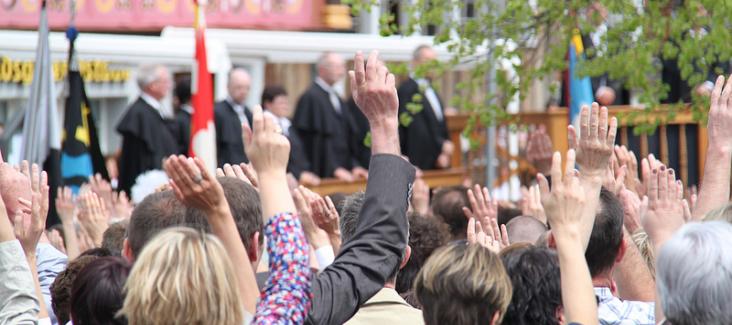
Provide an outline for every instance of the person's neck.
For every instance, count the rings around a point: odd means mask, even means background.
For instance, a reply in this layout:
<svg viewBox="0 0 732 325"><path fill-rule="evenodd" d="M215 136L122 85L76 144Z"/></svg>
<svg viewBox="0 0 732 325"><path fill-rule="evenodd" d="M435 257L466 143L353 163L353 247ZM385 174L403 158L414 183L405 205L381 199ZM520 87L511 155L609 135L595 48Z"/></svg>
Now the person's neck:
<svg viewBox="0 0 732 325"><path fill-rule="evenodd" d="M617 287L615 282L612 277L613 269L609 270L601 273L594 277L593 278L593 287L605 287L610 289L613 295L617 295Z"/></svg>
<svg viewBox="0 0 732 325"><path fill-rule="evenodd" d="M384 288L395 289L396 285L396 281L395 280L393 281L386 281L384 285Z"/></svg>

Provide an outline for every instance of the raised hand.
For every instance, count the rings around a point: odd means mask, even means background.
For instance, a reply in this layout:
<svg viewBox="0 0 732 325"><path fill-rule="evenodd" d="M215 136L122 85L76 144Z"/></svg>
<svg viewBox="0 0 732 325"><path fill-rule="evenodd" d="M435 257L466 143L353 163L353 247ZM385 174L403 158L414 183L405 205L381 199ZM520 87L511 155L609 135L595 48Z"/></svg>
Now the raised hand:
<svg viewBox="0 0 732 325"><path fill-rule="evenodd" d="M650 183L648 189L648 208L641 221L646 232L651 239L657 249L680 228L685 224L685 204L683 198L683 188L677 184L673 171L662 166L660 169L653 169Z"/></svg>
<svg viewBox="0 0 732 325"><path fill-rule="evenodd" d="M541 173L549 173L551 168L552 158L552 144L551 139L547 133L545 126L541 125L538 129L530 134L526 151L527 160L536 167L537 170Z"/></svg>
<svg viewBox="0 0 732 325"><path fill-rule="evenodd" d="M471 207L470 209L463 207L463 211L467 218L476 217L485 226L491 225L493 219L497 220L498 204L496 200L492 200L489 191L486 187L481 188L480 186L476 184L473 189L469 189L467 194Z"/></svg>
<svg viewBox="0 0 732 325"><path fill-rule="evenodd" d="M331 198L326 196L325 198L320 198L311 202L311 206L313 213L313 218L318 226L330 235L340 235L339 214L332 201Z"/></svg>
<svg viewBox="0 0 732 325"><path fill-rule="evenodd" d="M732 96L732 77L728 78L725 85L725 77L719 76L716 81L715 86L712 92L707 127L709 146L725 152L732 152L732 102L729 101Z"/></svg>
<svg viewBox="0 0 732 325"><path fill-rule="evenodd" d="M555 239L559 240L558 237L579 238L582 246L586 248L589 241L590 234L583 225L591 221L586 219L591 219L594 224L594 213L590 216L586 215L583 206L586 200L586 194L584 189L581 185L578 173L574 170L575 156L574 150L569 150L567 154L566 168L563 176L561 169L562 163L560 154L556 152L553 156L553 162L551 170L552 184L551 189L545 176L540 173L537 178L545 211Z"/></svg>
<svg viewBox="0 0 732 325"><path fill-rule="evenodd" d="M429 187L425 181L421 178L417 178L413 184L412 191L411 202L410 208L415 212L422 216L426 216L429 212L430 199L429 196Z"/></svg>
<svg viewBox="0 0 732 325"><path fill-rule="evenodd" d="M80 208L78 216L78 219L82 226L93 243L95 247L100 247L102 243L103 234L109 226L109 215L105 205L105 201L99 198L95 192L90 192L79 196Z"/></svg>
<svg viewBox="0 0 732 325"><path fill-rule="evenodd" d="M641 223L641 208L642 202L636 193L623 187L618 196L618 197L623 207L624 219L624 225L628 231L628 232L632 234L639 230L643 230Z"/></svg>
<svg viewBox="0 0 732 325"><path fill-rule="evenodd" d="M317 248L328 245L330 244L328 234L322 229L317 226L313 218L313 211L305 193L306 190L302 187L293 190L293 197L298 214L305 234L310 244L317 249Z"/></svg>
<svg viewBox="0 0 732 325"><path fill-rule="evenodd" d="M610 160L612 161L610 165L607 169L603 181L603 186L608 190L617 195L619 195L622 190L625 189L625 180L627 173L627 168L624 164L621 168L615 160Z"/></svg>
<svg viewBox="0 0 732 325"><path fill-rule="evenodd" d="M48 180L46 172L41 170L37 164L30 166L26 160L21 165L21 172L30 179L32 196L30 201L18 197L18 201L23 208L23 211L16 211L14 218L14 224L15 234L21 243L26 254L35 254L35 249L44 231L49 207L49 191Z"/></svg>
<svg viewBox="0 0 732 325"><path fill-rule="evenodd" d="M394 75L390 73L385 64L378 59L378 52L372 50L365 65L364 58L360 52L355 55L354 62L354 70L349 71L350 81L353 98L357 105L367 118L372 132L372 150L373 154L382 153L400 155L401 151L399 147L398 130L398 108L399 104Z"/></svg>
<svg viewBox="0 0 732 325"><path fill-rule="evenodd" d="M226 164L221 168L217 168L216 173L216 177L230 177L238 179L243 181L250 185L256 189L258 189L258 181L256 172L253 167L249 164L243 163L238 164L240 165L234 165Z"/></svg>
<svg viewBox="0 0 732 325"><path fill-rule="evenodd" d="M624 146L615 146L615 155L617 158L619 166L626 166L627 173L625 179L625 187L630 190L637 194L642 195L640 192L642 187L642 183L639 177L638 170L638 162L636 157L634 153L630 151Z"/></svg>
<svg viewBox="0 0 732 325"><path fill-rule="evenodd" d="M76 211L76 205L74 201L73 194L71 188L67 187L59 187L57 190L57 196L55 200L55 204L56 210L62 223L73 223Z"/></svg>
<svg viewBox="0 0 732 325"><path fill-rule="evenodd" d="M568 126L570 148L575 149L577 157L577 162L582 173L582 178L587 177L601 179L609 163L609 160L614 150L614 146L617 130L617 119L614 117L608 120L608 112L606 107L600 107L597 103L593 103L591 109L583 105L580 115L580 133L579 138L574 127Z"/></svg>
<svg viewBox="0 0 732 325"><path fill-rule="evenodd" d="M170 179L170 184L179 200L180 200L186 205L200 210L204 212L209 216L218 216L214 212L221 210L228 210L228 205L225 198L223 188L217 180L209 174L202 160L180 156L171 156L164 162L164 168Z"/></svg>
<svg viewBox="0 0 732 325"><path fill-rule="evenodd" d="M253 110L253 130L250 132L245 131L243 135L247 157L249 158L254 169L260 176L264 173L275 173L285 175L290 151L290 141L283 135L281 130L271 117L265 117L260 106L256 106Z"/></svg>
<svg viewBox="0 0 732 325"><path fill-rule="evenodd" d="M112 218L115 220L124 220L129 219L131 215L134 208L128 197L124 191L117 192L113 192L112 195L111 206Z"/></svg>
<svg viewBox="0 0 732 325"><path fill-rule="evenodd" d="M110 183L103 178L100 173L98 173L93 176L89 176L89 186L91 191L97 194L98 197L104 201L106 207L113 207L113 197L115 194Z"/></svg>

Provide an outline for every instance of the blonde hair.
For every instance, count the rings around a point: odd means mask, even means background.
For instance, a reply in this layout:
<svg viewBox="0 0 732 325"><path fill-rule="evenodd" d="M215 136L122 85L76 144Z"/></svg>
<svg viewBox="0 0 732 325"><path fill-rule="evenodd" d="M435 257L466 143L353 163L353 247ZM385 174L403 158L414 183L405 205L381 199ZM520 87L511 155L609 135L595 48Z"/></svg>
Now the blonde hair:
<svg viewBox="0 0 732 325"><path fill-rule="evenodd" d="M461 241L452 243L439 249L433 253L417 276L414 289L419 301L423 306L423 316L426 325L446 324L457 325L480 324L489 324L497 312L499 316L499 324L512 298L512 285L501 260L498 256L483 246L467 244Z"/></svg>
<svg viewBox="0 0 732 325"><path fill-rule="evenodd" d="M161 232L148 243L137 258L125 285L126 297L120 313L127 317L130 325L151 324L243 324L242 301L237 291L238 286L234 268L221 242L214 236L183 227L176 227Z"/></svg>

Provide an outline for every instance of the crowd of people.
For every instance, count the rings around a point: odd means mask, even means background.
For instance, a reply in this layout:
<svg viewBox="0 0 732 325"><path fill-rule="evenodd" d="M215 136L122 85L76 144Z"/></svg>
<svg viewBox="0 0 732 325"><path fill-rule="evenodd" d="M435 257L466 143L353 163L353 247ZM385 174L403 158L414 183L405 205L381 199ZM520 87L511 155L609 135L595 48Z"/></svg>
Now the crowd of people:
<svg viewBox="0 0 732 325"><path fill-rule="evenodd" d="M651 156L638 160L634 153L615 145L617 120L596 103L582 109L579 130L568 127L569 152L552 152L550 140L541 130L531 136L531 153L541 171L520 202L497 202L485 186L430 189L417 175L415 165L403 156L405 139L399 125L401 100L394 77L374 51L366 58L358 52L349 75L353 102L368 123L371 141L366 192L325 197L288 181L294 147L275 102L267 114L258 106L238 121L248 125L237 130L248 163L225 164L212 175L201 160L172 153L159 159L170 181L135 205L99 177L92 177L76 197L67 189L61 189L55 203L48 200L47 175L37 166L0 164L0 323L5 324L429 324L674 324L732 324L732 206L729 201L732 164L732 78L718 77L711 96L704 181L697 194L690 195L673 171ZM62 226L45 229L48 208L54 203L61 216ZM323 61L318 70L327 71L340 63L334 55ZM330 97L328 90L317 82L310 91ZM271 102L284 90L272 89L262 97ZM131 119L149 120L143 106ZM148 83L148 89L164 88L165 80ZM447 150L434 151L436 164ZM134 105L150 104L143 98Z"/></svg>

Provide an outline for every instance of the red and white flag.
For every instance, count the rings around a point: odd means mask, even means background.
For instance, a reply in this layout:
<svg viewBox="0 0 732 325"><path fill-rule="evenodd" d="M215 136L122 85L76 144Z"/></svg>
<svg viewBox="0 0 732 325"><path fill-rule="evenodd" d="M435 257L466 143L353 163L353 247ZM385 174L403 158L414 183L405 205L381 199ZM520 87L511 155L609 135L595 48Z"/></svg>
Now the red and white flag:
<svg viewBox="0 0 732 325"><path fill-rule="evenodd" d="M195 36L195 59L192 71L193 75L191 88L192 94L192 104L193 110L191 126L191 138L189 152L189 157L198 157L203 160L210 172L214 171L217 165L216 158L216 147L214 117L212 79L207 67L207 59L205 41L205 17L203 4L206 3L202 0L193 0L195 4L195 18L194 22Z"/></svg>

